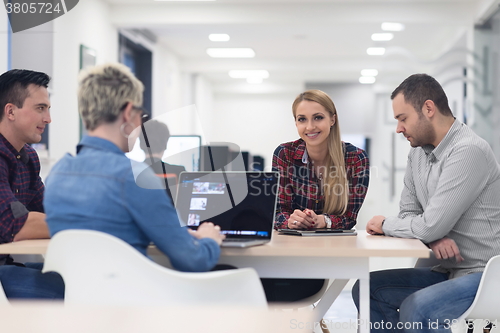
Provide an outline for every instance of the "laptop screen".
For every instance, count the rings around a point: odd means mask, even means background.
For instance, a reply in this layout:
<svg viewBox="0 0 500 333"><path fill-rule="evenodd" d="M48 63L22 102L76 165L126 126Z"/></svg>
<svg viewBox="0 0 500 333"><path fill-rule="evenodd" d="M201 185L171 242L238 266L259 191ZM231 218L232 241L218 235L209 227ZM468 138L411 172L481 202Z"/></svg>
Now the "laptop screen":
<svg viewBox="0 0 500 333"><path fill-rule="evenodd" d="M273 227L276 205L278 180L279 174L275 172L183 172L180 176L176 206L181 219L191 228L196 229L202 222L212 222L221 227L221 231L229 238L270 238Z"/></svg>

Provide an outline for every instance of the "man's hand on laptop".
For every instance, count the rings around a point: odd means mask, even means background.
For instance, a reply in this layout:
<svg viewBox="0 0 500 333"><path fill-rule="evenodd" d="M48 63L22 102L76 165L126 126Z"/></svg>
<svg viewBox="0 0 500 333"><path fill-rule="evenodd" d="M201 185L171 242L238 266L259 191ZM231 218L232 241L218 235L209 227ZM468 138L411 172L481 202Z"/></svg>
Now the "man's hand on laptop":
<svg viewBox="0 0 500 333"><path fill-rule="evenodd" d="M199 239L206 238L210 238L214 240L220 245L221 245L223 239L225 239L225 235L224 235L220 233L221 231L220 226L214 224L210 222L205 222L200 225L196 231L195 230L187 229L190 234L195 237Z"/></svg>
<svg viewBox="0 0 500 333"><path fill-rule="evenodd" d="M444 260L455 257L457 263L461 263L464 259L461 255L459 249L454 240L446 237L435 241L429 244L429 248L430 247L434 253L437 259L444 259Z"/></svg>

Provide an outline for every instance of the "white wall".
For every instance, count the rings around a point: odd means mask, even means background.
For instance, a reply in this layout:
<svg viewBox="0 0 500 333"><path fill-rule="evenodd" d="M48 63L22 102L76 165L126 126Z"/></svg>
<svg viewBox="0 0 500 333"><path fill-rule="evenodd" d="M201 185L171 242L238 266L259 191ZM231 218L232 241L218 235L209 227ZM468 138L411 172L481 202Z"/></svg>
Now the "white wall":
<svg viewBox="0 0 500 333"><path fill-rule="evenodd" d="M192 129L194 134L200 134L208 142L214 141L210 139L214 130L214 126L213 119L214 121L213 108L213 91L211 82L201 75L196 75L194 83L194 95L195 103L199 117L199 121L192 123Z"/></svg>
<svg viewBox="0 0 500 333"><path fill-rule="evenodd" d="M14 33L11 36L11 68L28 69L43 72L52 77L53 67L53 21L48 22L29 29ZM33 50L45 50L42 52L37 52L35 57Z"/></svg>
<svg viewBox="0 0 500 333"><path fill-rule="evenodd" d="M53 92L51 101L52 105L52 122L49 141L49 151L51 160L58 160L67 152L74 153L76 145L79 140L79 118L77 104L77 80L80 58L79 54L80 43L97 51L97 63L102 63L112 61L116 62L118 58L118 36L117 29L109 23L109 6L101 1L97 0L86 0L79 2L77 6L66 14L54 20L54 41L53 77L52 86Z"/></svg>
<svg viewBox="0 0 500 333"><path fill-rule="evenodd" d="M215 94L209 138L211 142L230 142L239 146L242 151L248 151L253 155L262 155L265 159L266 169L271 169L272 155L276 147L281 143L298 139L298 135L296 131L292 113L291 106L296 96L300 91L295 93L273 94L269 95L263 94Z"/></svg>
<svg viewBox="0 0 500 333"><path fill-rule="evenodd" d="M4 73L8 68L8 29L10 28L6 11L4 6L1 6L0 11L0 68L0 73Z"/></svg>
<svg viewBox="0 0 500 333"><path fill-rule="evenodd" d="M160 43L152 47L153 57L153 80L152 84L153 88L153 107L152 109L153 117L158 116L166 112L183 107L193 102L186 99L182 92L182 88L185 84L184 76L180 69L179 60L175 54L165 46Z"/></svg>
<svg viewBox="0 0 500 333"><path fill-rule="evenodd" d="M500 123L500 97L498 93L500 87L499 83L500 63L500 12L497 12L490 20L486 26L476 29L474 33L474 58L477 59L474 69L475 76L471 82L474 82L475 92L474 99L469 105L471 113L473 117L472 129L487 141L491 146L498 160L500 160L500 134L498 130Z"/></svg>
<svg viewBox="0 0 500 333"><path fill-rule="evenodd" d="M118 29L110 23L110 6L101 0L87 0L81 2L70 12L54 21L54 68L52 86L53 90L52 101L52 117L53 121L50 136L50 152L51 160L55 161L62 157L66 152L74 153L76 145L79 140L79 118L77 106L77 81L80 57L79 53L80 43L95 50L97 54L97 64L118 61ZM160 42L156 44L143 45L153 52L153 74L152 109L153 117L196 103L203 105L202 109L211 109L211 101L210 84L198 85L189 76L182 72L178 57ZM183 114L175 114L174 120L170 125L173 134L189 134L196 133L195 121L191 119L186 119ZM206 91L195 97L185 91L193 91L199 86L198 91Z"/></svg>
<svg viewBox="0 0 500 333"><path fill-rule="evenodd" d="M341 128L341 134L361 134L369 137L374 130L373 126L375 117L375 93L372 85L365 85L357 83L353 84L326 84L306 83L306 89L318 89L323 91L331 97L336 107Z"/></svg>

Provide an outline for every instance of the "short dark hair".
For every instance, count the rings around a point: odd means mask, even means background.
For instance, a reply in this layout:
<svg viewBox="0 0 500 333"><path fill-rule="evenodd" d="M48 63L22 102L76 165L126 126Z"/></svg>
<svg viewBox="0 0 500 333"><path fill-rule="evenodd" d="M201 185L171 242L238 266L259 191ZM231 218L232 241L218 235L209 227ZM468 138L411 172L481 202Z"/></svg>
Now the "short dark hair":
<svg viewBox="0 0 500 333"><path fill-rule="evenodd" d="M29 96L28 86L31 84L47 88L50 81L50 77L47 74L30 70L18 69L12 69L0 75L0 122L3 118L4 112L6 104L11 103L15 105L19 108L23 107L25 99Z"/></svg>
<svg viewBox="0 0 500 333"><path fill-rule="evenodd" d="M441 85L432 77L426 74L414 74L405 79L391 94L391 99L394 99L400 92L404 97L405 101L413 106L418 113L422 113L422 108L426 100L432 100L441 113L446 116L453 116L452 112L449 106L447 97Z"/></svg>
<svg viewBox="0 0 500 333"><path fill-rule="evenodd" d="M170 137L170 132L167 125L163 123L156 120L150 120L145 123L144 126L150 149L153 154L159 153L163 153L166 148L168 140ZM141 130L140 139L140 147L148 156L149 150L146 144L146 141L144 137L144 134Z"/></svg>

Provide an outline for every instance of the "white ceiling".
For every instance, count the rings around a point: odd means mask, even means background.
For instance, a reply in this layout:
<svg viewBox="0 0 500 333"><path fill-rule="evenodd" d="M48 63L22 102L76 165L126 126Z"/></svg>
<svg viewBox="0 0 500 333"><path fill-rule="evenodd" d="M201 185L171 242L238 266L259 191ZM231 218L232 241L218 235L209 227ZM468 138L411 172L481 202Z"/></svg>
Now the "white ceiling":
<svg viewBox="0 0 500 333"><path fill-rule="evenodd" d="M288 0L219 0L212 2L159 2L151 0L106 0L111 4L112 20L117 26L125 28L145 28L157 35L158 39L179 57L183 70L202 74L213 83L215 90L225 91L249 85L243 81L229 78L228 71L232 69L267 69L271 75L259 89L277 92L292 89L307 82L357 82L362 68L374 68L379 70L378 82L394 78L399 83L402 73L425 71L427 65L444 53L476 23L478 17L484 16L485 10L498 2L490 0ZM256 53L256 57L251 59L212 59L206 53L207 47L252 47ZM401 32L395 32L394 40L386 42L375 42L370 39L372 33L381 32L381 23L386 21L403 23L407 28ZM232 39L228 42L212 42L207 39L209 33L228 33ZM373 46L385 46L386 52L385 56L368 56L365 49Z"/></svg>

